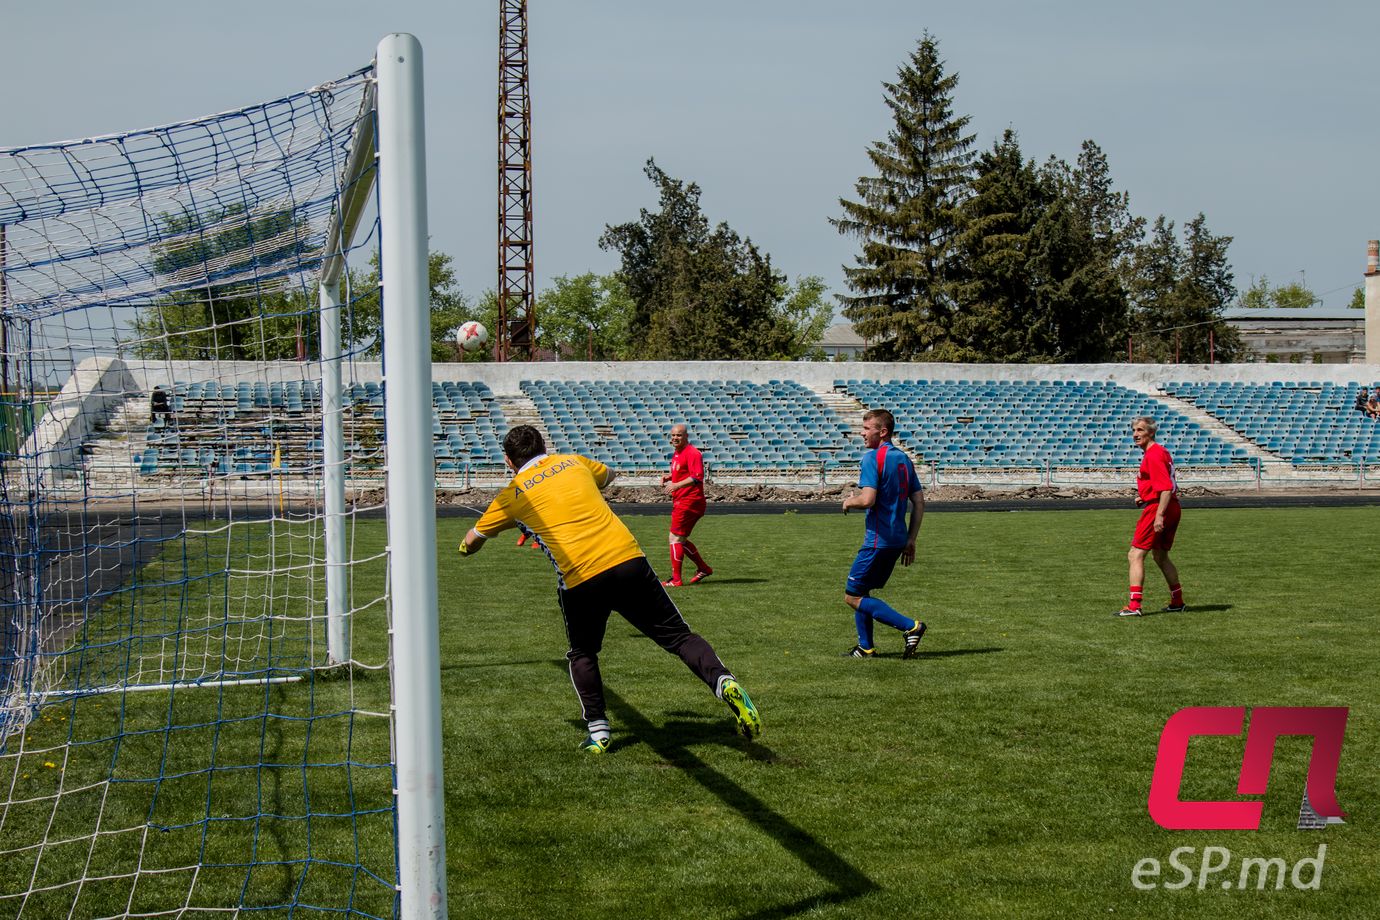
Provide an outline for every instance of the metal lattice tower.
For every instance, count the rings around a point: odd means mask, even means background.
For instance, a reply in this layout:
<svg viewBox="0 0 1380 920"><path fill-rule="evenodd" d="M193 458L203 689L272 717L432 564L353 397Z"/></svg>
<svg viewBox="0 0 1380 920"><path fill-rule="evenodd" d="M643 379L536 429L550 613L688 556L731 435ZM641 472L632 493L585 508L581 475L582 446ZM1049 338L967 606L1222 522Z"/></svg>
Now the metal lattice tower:
<svg viewBox="0 0 1380 920"><path fill-rule="evenodd" d="M497 356L501 360L533 358L536 320L534 299L532 177L530 142L531 117L528 72L527 0L500 0L498 139L499 176L498 201L498 303Z"/></svg>

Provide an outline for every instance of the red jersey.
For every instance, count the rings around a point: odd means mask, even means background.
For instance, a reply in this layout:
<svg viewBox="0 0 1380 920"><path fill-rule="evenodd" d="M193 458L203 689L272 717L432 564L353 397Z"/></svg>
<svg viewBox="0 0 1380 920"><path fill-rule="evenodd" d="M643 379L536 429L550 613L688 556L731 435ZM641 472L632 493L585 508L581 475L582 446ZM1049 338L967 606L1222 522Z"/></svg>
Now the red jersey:
<svg viewBox="0 0 1380 920"><path fill-rule="evenodd" d="M1145 451L1139 470L1137 485L1138 497L1142 505L1157 501L1159 494L1163 492L1177 492L1172 456L1160 443L1152 443Z"/></svg>
<svg viewBox="0 0 1380 920"><path fill-rule="evenodd" d="M678 482L691 477L694 482L674 492L673 500L675 507L685 507L702 505L706 502L703 484L705 474L701 452L695 447L688 443L673 454L670 471L670 482Z"/></svg>

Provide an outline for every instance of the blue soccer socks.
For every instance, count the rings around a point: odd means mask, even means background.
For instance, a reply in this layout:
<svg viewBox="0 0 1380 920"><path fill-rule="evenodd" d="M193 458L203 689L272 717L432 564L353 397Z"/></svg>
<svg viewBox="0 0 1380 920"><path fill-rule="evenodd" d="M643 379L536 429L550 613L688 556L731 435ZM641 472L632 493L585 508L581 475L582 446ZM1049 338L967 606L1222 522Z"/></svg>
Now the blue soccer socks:
<svg viewBox="0 0 1380 920"><path fill-rule="evenodd" d="M916 657L919 643L927 628L923 622L906 617L879 599L868 596L860 599L855 614L855 625L858 637L858 645L849 655L853 657L867 657L874 652L873 623L878 621L902 632L904 637L903 659Z"/></svg>
<svg viewBox="0 0 1380 920"><path fill-rule="evenodd" d="M858 611L867 615L873 619L898 630L907 631L914 628L915 621L903 615L879 599L872 597L863 597L858 605Z"/></svg>
<svg viewBox="0 0 1380 920"><path fill-rule="evenodd" d="M864 649L874 649L873 625L874 621L870 615L859 608L855 613L855 625L858 637L858 646Z"/></svg>

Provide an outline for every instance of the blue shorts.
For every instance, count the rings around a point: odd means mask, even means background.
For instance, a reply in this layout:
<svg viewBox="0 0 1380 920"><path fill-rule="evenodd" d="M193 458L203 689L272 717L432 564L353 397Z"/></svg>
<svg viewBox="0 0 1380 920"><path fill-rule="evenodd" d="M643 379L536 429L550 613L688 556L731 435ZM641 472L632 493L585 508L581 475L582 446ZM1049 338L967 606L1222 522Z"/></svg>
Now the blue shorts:
<svg viewBox="0 0 1380 920"><path fill-rule="evenodd" d="M845 590L847 594L857 597L868 596L870 591L884 587L892 573L896 563L904 549L900 547L864 547L859 550L849 573Z"/></svg>

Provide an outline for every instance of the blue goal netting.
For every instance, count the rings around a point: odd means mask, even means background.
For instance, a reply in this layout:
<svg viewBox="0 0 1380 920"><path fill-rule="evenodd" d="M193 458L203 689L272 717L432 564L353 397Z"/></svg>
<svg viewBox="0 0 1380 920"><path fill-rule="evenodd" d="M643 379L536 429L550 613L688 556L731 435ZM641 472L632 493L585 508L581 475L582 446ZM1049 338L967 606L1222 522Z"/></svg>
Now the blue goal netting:
<svg viewBox="0 0 1380 920"><path fill-rule="evenodd" d="M366 486L382 462L382 413L362 397L333 405L325 371L358 378L356 363L377 355L381 323L372 67L283 98L191 121L124 134L0 151L0 810L0 915L32 918L233 915L253 911L393 917L398 906L385 524L365 513L380 500ZM331 465L348 464L357 490L342 522L325 500ZM338 278L340 338L323 351L322 275ZM337 461L325 447L338 431L348 453Z"/></svg>

